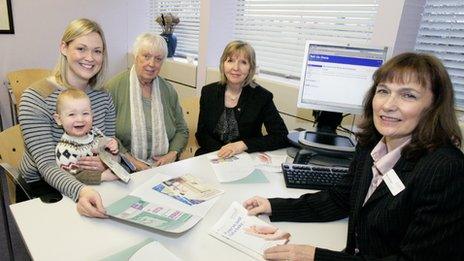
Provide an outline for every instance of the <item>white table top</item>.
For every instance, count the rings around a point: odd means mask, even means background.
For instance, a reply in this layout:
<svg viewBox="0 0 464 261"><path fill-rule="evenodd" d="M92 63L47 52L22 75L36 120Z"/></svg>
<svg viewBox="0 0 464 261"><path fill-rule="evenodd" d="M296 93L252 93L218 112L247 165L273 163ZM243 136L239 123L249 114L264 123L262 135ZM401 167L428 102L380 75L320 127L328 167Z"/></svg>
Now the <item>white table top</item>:
<svg viewBox="0 0 464 261"><path fill-rule="evenodd" d="M79 215L76 210L76 204L70 199L65 197L59 202L52 204L46 204L37 199L11 205L12 211L21 233L34 260L97 260L113 254L138 243L149 237L159 241L168 249L183 260L253 260L249 256L208 235L209 230L233 201L241 202L255 195L266 197L297 197L309 190L286 189L282 174L264 172L270 183L250 184L222 184L218 182L205 156L199 156L135 174L129 184L118 182L105 183L95 187L102 196L104 205L108 205L129 193L138 186L158 173L175 176L188 173L198 177L207 183L216 185L225 192L204 218L195 226L185 233L175 236L160 233L120 223L114 220L106 219L87 218ZM340 250L345 247L347 231L347 219L338 221L323 223L303 223L281 222L273 223L278 227L291 233L290 243L301 244L307 244L335 250ZM279 153L286 153L282 149Z"/></svg>

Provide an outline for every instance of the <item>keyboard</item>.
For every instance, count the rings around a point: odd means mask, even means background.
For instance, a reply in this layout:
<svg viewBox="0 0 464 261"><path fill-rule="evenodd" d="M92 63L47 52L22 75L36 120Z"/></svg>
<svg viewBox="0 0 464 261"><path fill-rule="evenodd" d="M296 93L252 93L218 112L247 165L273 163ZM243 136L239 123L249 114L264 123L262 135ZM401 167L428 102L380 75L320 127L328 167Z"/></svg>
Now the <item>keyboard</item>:
<svg viewBox="0 0 464 261"><path fill-rule="evenodd" d="M340 167L332 167L313 165L294 164L288 163L283 163L282 168L286 185L287 187L292 188L315 189L322 190L330 187L340 182L340 180L348 173L348 168Z"/></svg>

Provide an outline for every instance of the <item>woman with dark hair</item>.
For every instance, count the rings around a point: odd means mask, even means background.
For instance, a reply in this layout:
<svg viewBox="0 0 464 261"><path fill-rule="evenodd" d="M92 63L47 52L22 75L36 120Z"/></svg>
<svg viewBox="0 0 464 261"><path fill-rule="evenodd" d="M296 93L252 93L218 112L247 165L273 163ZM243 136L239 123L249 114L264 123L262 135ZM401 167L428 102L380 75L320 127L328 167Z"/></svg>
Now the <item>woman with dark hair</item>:
<svg viewBox="0 0 464 261"><path fill-rule="evenodd" d="M464 155L459 149L461 145L461 135L455 114L453 88L447 71L438 59L427 54L405 53L393 58L376 71L372 88L368 91L364 104L364 122L360 125L361 131L357 134L358 142L356 153L348 174L341 184L315 194L306 194L297 199L267 199L257 196L245 201L244 205L251 215L263 213L270 215L271 221L324 222L349 217L347 246L344 251L338 252L307 245L286 245L269 248L265 252L265 258L271 260L374 260L464 260L464 192Z"/></svg>
<svg viewBox="0 0 464 261"><path fill-rule="evenodd" d="M218 157L230 157L245 151L250 152L274 150L288 146L287 137L288 131L273 101L273 94L253 81L256 69L256 61L254 49L248 43L241 41L232 41L225 48L220 60L220 68L221 80L203 87L200 100L200 110L196 137L200 147L194 155L199 155L218 150ZM262 134L262 125L266 127L267 135Z"/></svg>

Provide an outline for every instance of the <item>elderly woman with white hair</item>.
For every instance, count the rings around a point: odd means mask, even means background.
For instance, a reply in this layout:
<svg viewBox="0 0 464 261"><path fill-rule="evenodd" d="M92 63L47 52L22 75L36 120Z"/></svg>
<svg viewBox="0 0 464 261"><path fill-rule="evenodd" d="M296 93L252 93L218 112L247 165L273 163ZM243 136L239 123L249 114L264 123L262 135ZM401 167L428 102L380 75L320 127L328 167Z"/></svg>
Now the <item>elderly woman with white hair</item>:
<svg viewBox="0 0 464 261"><path fill-rule="evenodd" d="M138 170L146 169L150 166L158 166L174 162L185 148L188 140L188 129L183 116L177 93L171 84L158 75L162 65L167 56L167 44L161 36L150 33L143 33L136 38L133 48L134 64L130 69L117 75L108 82L106 87L111 94L116 108L116 137L120 140L122 145L131 155L127 154Z"/></svg>

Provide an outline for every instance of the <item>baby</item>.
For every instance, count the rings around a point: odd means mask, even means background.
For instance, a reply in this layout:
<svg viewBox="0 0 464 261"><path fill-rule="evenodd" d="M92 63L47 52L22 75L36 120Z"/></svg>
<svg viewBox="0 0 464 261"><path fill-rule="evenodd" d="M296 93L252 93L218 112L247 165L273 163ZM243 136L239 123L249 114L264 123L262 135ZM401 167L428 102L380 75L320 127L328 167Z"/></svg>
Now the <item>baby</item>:
<svg viewBox="0 0 464 261"><path fill-rule="evenodd" d="M98 129L92 127L93 123L93 119L90 101L86 93L78 89L67 89L60 93L57 98L56 109L54 116L55 121L64 129L64 133L57 145L55 151L56 159L58 166L74 175L77 179L86 184L91 185L99 184L103 181L109 181L119 179L108 169L102 172L98 171L82 170L77 163L81 157L97 155L101 149L107 149L114 155L118 155L118 143L116 139L107 137Z"/></svg>

